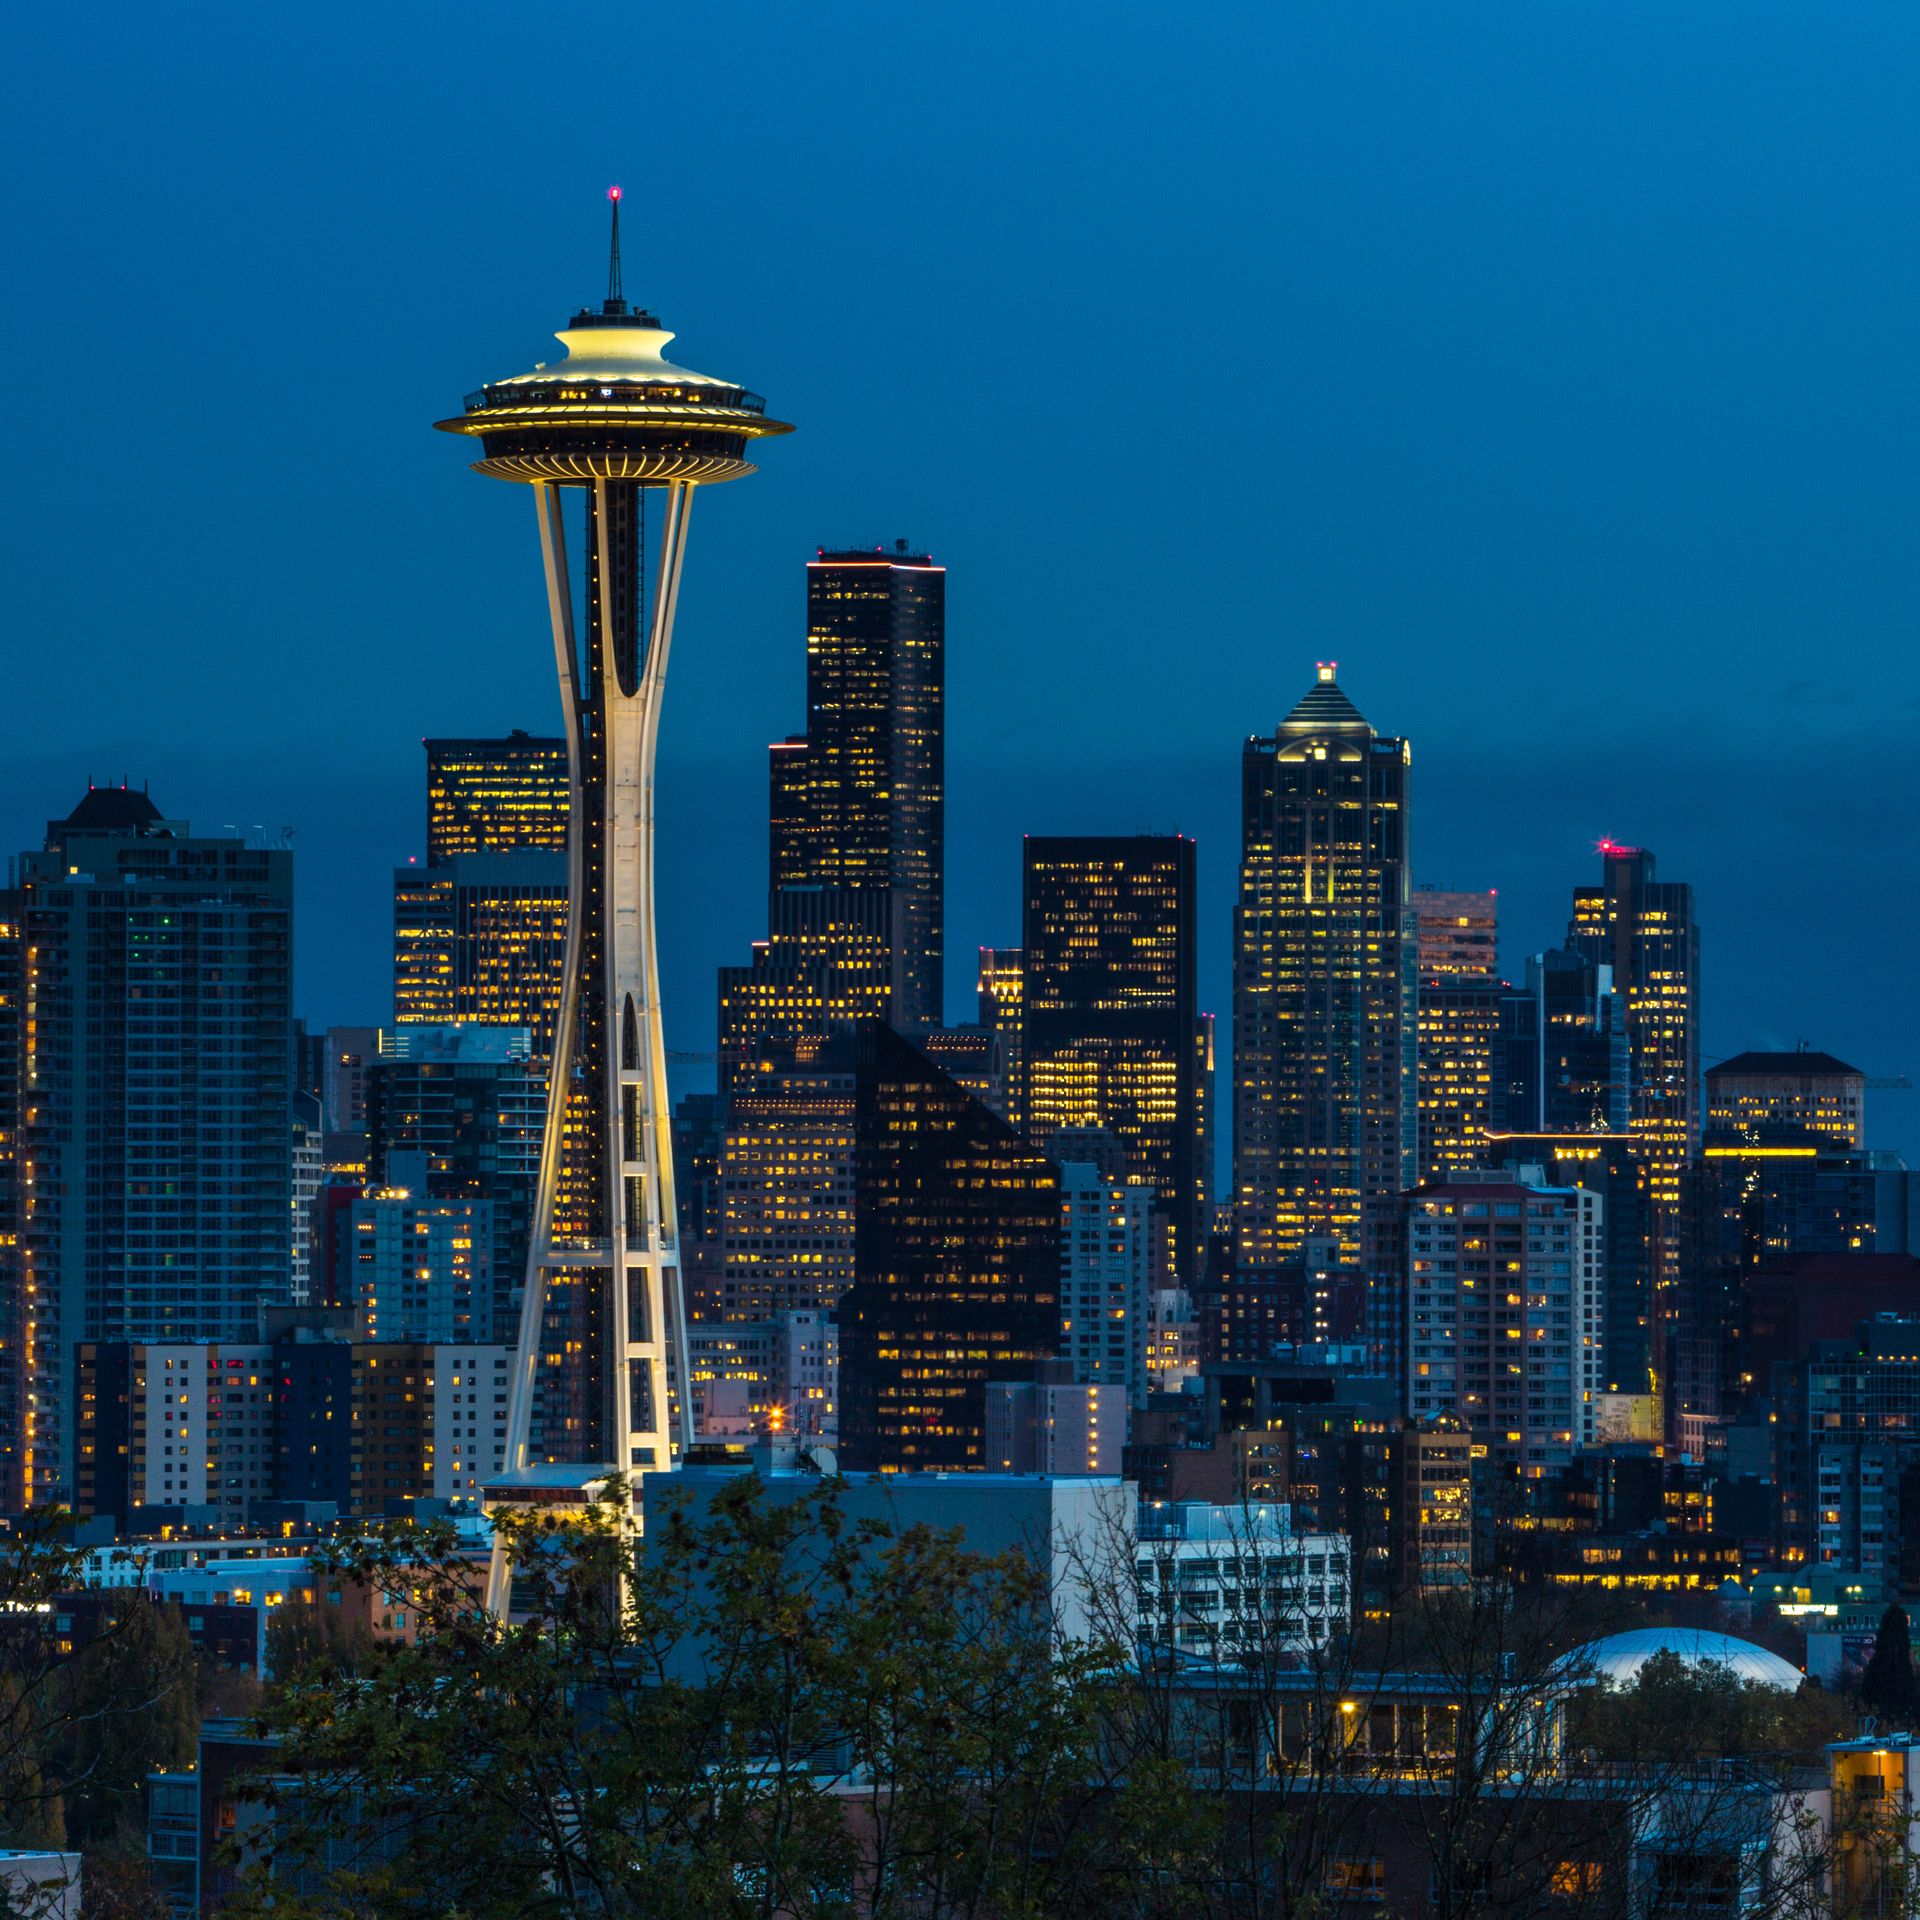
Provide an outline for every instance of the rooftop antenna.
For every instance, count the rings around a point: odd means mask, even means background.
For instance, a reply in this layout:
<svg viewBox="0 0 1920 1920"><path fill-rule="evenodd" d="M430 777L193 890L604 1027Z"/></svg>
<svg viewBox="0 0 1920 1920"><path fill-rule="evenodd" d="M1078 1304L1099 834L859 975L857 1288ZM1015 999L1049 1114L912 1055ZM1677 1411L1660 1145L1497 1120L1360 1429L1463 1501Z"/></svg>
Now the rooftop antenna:
<svg viewBox="0 0 1920 1920"><path fill-rule="evenodd" d="M606 309L609 313L616 312L624 305L620 245L620 204L623 190L617 183L608 188L608 197L611 207L611 232L608 291Z"/></svg>

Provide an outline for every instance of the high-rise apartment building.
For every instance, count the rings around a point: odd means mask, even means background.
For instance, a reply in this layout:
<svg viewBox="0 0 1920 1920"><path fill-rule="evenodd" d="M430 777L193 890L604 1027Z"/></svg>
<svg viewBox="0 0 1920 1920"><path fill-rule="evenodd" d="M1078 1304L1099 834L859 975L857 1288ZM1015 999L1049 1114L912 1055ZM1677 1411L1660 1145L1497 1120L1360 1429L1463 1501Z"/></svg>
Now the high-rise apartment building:
<svg viewBox="0 0 1920 1920"><path fill-rule="evenodd" d="M1539 1478L1559 1469L1595 1439L1604 1313L1601 1197L1588 1189L1548 1187L1535 1171L1459 1175L1418 1189L1402 1201L1407 1283L1404 1336L1406 1408L1413 1420L1451 1411L1466 1421L1492 1460L1522 1478Z"/></svg>
<svg viewBox="0 0 1920 1920"><path fill-rule="evenodd" d="M506 738L429 739L424 742L427 759L427 865L440 866L460 855L534 848L565 850L568 820L568 772L565 740L558 738L536 738L516 729Z"/></svg>
<svg viewBox="0 0 1920 1920"><path fill-rule="evenodd" d="M1202 1156L1205 1131L1201 1077L1204 1052L1196 1004L1195 842L1183 835L1118 837L1027 837L1024 848L1021 1042L1026 1133L1043 1149L1062 1129L1104 1129L1124 1150L1126 1174L1151 1188L1156 1209L1171 1223L1176 1275L1187 1285L1200 1279L1210 1185Z"/></svg>
<svg viewBox="0 0 1920 1920"><path fill-rule="evenodd" d="M165 819L144 791L92 788L66 820L50 822L43 850L21 857L21 921L25 945L20 1150L24 1184L22 1496L37 1503L72 1490L76 1354L83 1341L229 1341L253 1338L260 1309L291 1297L292 854L232 837L194 835L185 821Z"/></svg>
<svg viewBox="0 0 1920 1920"><path fill-rule="evenodd" d="M1121 1407L1144 1405L1148 1389L1147 1352L1152 1293L1149 1189L1074 1158L1060 1146L1062 1220L1061 1357L1072 1366L1072 1380L1084 1386L1111 1385L1121 1390Z"/></svg>
<svg viewBox="0 0 1920 1920"><path fill-rule="evenodd" d="M1653 1296L1651 1213L1647 1170L1630 1134L1577 1131L1562 1133L1502 1133L1488 1140L1487 1166L1494 1169L1537 1168L1550 1187L1580 1187L1599 1194L1602 1204L1603 1292L1602 1387L1608 1392L1643 1397L1651 1391L1651 1319Z"/></svg>
<svg viewBox="0 0 1920 1920"><path fill-rule="evenodd" d="M888 896L889 1018L895 1026L935 1026L942 1022L944 807L944 569L900 541L892 551L823 551L807 566L807 731L771 748L770 877L772 890L831 889Z"/></svg>
<svg viewBox="0 0 1920 1920"><path fill-rule="evenodd" d="M1484 1139L1497 1114L1501 1079L1504 987L1498 971L1497 896L1492 892L1457 892L1422 888L1413 893L1419 972L1417 1080L1418 1118L1416 1170L1423 1181L1484 1163Z"/></svg>
<svg viewBox="0 0 1920 1920"><path fill-rule="evenodd" d="M1656 1362L1658 1366L1663 1308L1657 1295L1672 1286L1682 1172L1698 1151L1701 1128L1700 1071L1700 941L1689 884L1658 881L1652 852L1603 841L1603 880L1599 886L1576 888L1567 944L1570 950L1612 970L1612 983L1624 998L1630 1079L1629 1126L1648 1165L1656 1251Z"/></svg>
<svg viewBox="0 0 1920 1920"><path fill-rule="evenodd" d="M1364 1208L1412 1185L1416 1144L1416 945L1408 899L1408 745L1378 734L1337 685L1332 665L1322 665L1317 681L1271 736L1248 739L1243 754L1243 848L1235 919L1234 1174L1237 1258L1244 1267L1272 1267L1293 1260L1311 1237L1335 1238L1345 1258L1359 1257Z"/></svg>
<svg viewBox="0 0 1920 1920"><path fill-rule="evenodd" d="M1892 1584L1899 1576L1901 1480L1920 1462L1920 1320L1883 1315L1861 1323L1852 1338L1819 1341L1789 1368L1773 1433L1779 1503L1774 1548L1779 1562L1856 1569L1868 1582Z"/></svg>
<svg viewBox="0 0 1920 1920"><path fill-rule="evenodd" d="M1740 1134L1752 1129L1786 1126L1806 1129L1854 1149L1864 1145L1865 1074L1828 1054L1801 1047L1791 1051L1748 1051L1728 1058L1705 1072L1707 1128L1723 1134Z"/></svg>
<svg viewBox="0 0 1920 1920"><path fill-rule="evenodd" d="M484 1206L488 1241L485 1252L486 1294L473 1305L474 1319L450 1331L405 1338L512 1340L526 1268L545 1113L545 1075L541 1063L531 1058L531 1033L526 1027L421 1024L399 1025L383 1033L367 1075L366 1113L372 1178L389 1187L407 1187L422 1200ZM354 1296L336 1285L331 1297L346 1301Z"/></svg>
<svg viewBox="0 0 1920 1920"><path fill-rule="evenodd" d="M1056 1357L1060 1340L1061 1195L1058 1172L1046 1157L886 1027L873 1022L859 1031L856 1067L856 1278L840 1309L842 1465L863 1471L985 1468L985 1388L988 1381L1034 1379L1038 1363Z"/></svg>
<svg viewBox="0 0 1920 1920"><path fill-rule="evenodd" d="M450 1343L474 1340L494 1323L492 1204L484 1200L444 1201L406 1187L377 1187L352 1202L347 1257L351 1265L350 1294L357 1334L366 1341Z"/></svg>

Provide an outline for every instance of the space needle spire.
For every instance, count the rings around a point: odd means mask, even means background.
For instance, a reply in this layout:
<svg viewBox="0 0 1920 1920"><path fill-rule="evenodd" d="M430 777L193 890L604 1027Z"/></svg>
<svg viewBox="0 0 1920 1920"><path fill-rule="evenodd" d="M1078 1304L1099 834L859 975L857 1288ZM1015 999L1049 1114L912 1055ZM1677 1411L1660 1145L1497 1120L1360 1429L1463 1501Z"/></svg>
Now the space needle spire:
<svg viewBox="0 0 1920 1920"><path fill-rule="evenodd" d="M566 357L482 387L439 429L478 441L475 471L532 488L566 732L570 788L568 928L503 1475L487 1489L490 1505L585 1506L611 1483L672 1466L692 1435L655 924L654 777L660 715L694 489L751 474L750 442L787 431L744 386L683 369L664 357L673 334L623 299L619 241L620 188L613 188L608 295L600 311L582 309L558 335ZM505 1615L511 1569L497 1549L487 1591L490 1609ZM585 604L577 604L568 546L570 522L584 545ZM669 1360L680 1392L677 1416L669 1403Z"/></svg>

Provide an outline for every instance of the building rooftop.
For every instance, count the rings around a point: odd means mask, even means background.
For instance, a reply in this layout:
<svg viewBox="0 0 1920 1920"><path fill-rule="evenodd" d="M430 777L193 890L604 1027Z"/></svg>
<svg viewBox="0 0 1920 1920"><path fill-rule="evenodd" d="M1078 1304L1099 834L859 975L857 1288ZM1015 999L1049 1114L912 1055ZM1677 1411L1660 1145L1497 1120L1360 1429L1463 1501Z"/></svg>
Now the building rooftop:
<svg viewBox="0 0 1920 1920"><path fill-rule="evenodd" d="M1562 1663L1562 1673L1574 1683L1603 1680L1620 1688L1634 1685L1644 1665L1659 1655L1672 1654L1688 1667L1723 1666L1741 1681L1785 1691L1797 1691L1804 1676L1787 1661L1752 1642L1716 1632L1679 1628L1646 1628L1605 1637L1580 1648Z"/></svg>
<svg viewBox="0 0 1920 1920"><path fill-rule="evenodd" d="M138 834L147 832L163 822L163 815L144 790L135 790L126 785L98 787L90 784L87 792L65 821L49 823L49 839L59 830L69 833Z"/></svg>
<svg viewBox="0 0 1920 1920"><path fill-rule="evenodd" d="M1371 725L1336 684L1336 663L1320 663L1316 681L1281 723L1281 731L1328 731L1373 733Z"/></svg>
<svg viewBox="0 0 1920 1920"><path fill-rule="evenodd" d="M1748 1050L1731 1057L1706 1070L1708 1080L1730 1075L1771 1076L1814 1075L1821 1076L1859 1076L1862 1071L1825 1052L1798 1049L1789 1051Z"/></svg>

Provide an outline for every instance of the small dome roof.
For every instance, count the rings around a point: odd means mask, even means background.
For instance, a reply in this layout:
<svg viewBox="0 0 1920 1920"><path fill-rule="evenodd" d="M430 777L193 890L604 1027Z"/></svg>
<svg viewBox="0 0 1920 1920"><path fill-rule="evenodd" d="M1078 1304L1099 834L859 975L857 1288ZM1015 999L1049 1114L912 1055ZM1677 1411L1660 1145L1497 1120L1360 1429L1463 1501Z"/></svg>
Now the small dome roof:
<svg viewBox="0 0 1920 1920"><path fill-rule="evenodd" d="M1687 1666L1725 1665L1740 1680L1785 1691L1797 1691L1804 1675L1783 1658L1747 1640L1712 1631L1677 1628L1648 1628L1617 1634L1591 1643L1567 1657L1564 1668L1567 1678L1576 1682L1605 1680L1619 1687L1632 1686L1649 1660L1662 1653L1673 1653Z"/></svg>

